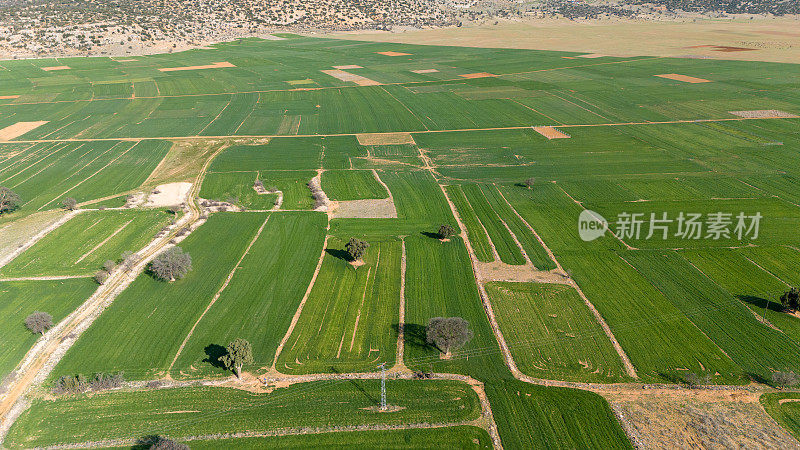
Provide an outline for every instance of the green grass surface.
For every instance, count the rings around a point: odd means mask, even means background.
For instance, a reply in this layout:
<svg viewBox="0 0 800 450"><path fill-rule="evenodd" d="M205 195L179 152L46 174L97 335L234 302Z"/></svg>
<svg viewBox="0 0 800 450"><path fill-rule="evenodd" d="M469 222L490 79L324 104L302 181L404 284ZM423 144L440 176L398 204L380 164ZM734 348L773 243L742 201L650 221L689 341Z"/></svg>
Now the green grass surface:
<svg viewBox="0 0 800 450"><path fill-rule="evenodd" d="M296 427L321 427L364 424L453 423L477 418L480 412L480 404L477 396L466 383L443 381L414 381L392 380L387 382L388 403L404 408L394 413L381 413L369 409L379 404L380 380L354 380L350 381L328 381L298 384L267 394L256 394L229 388L180 388L133 392L113 392L47 401L38 401L16 422L5 443L12 448L83 442L105 439L136 439L157 434L178 437Z"/></svg>
<svg viewBox="0 0 800 450"><path fill-rule="evenodd" d="M137 252L151 241L159 230L170 223L175 217L165 210L131 211L93 211L81 213L47 235L0 270L0 277L13 277L83 275L90 276L102 267L106 260L120 262L120 255L126 251Z"/></svg>
<svg viewBox="0 0 800 450"><path fill-rule="evenodd" d="M492 443L486 430L472 426L454 426L454 427L389 431L374 431L340 432L295 436L286 436L263 438L247 438L188 442L193 449L216 449L220 447L242 449L281 448L309 448L334 449L349 448L372 449L376 448L389 449L426 449L436 447L469 449L470 448L491 449Z"/></svg>
<svg viewBox="0 0 800 450"><path fill-rule="evenodd" d="M488 201L480 186L472 184L463 186L463 190L470 205L485 228L502 262L509 264L520 265L526 262L519 247L501 218L497 214Z"/></svg>
<svg viewBox="0 0 800 450"><path fill-rule="evenodd" d="M33 312L40 311L50 314L55 325L86 300L97 288L97 284L89 279L68 279L52 281L24 281L0 282L0 340L2 348L0 355L0 380L4 377L16 366L39 337L30 332L24 325L25 318Z"/></svg>
<svg viewBox="0 0 800 450"><path fill-rule="evenodd" d="M467 200L460 185L453 185L446 188L449 197L456 208L462 222L466 228L467 236L477 259L482 262L493 262L494 258L487 234L476 214L473 208Z"/></svg>
<svg viewBox="0 0 800 450"><path fill-rule="evenodd" d="M341 201L365 199L378 199L387 198L388 194L386 190L380 183L371 171L354 171L350 170L340 171L325 171L322 176L322 187L330 199Z"/></svg>
<svg viewBox="0 0 800 450"><path fill-rule="evenodd" d="M797 439L800 439L800 393L796 392L774 392L761 394L760 402L767 413Z"/></svg>
<svg viewBox="0 0 800 450"><path fill-rule="evenodd" d="M519 369L528 375L540 378L582 381L609 382L622 380L625 374L619 357L597 321L574 289L570 286L527 283L494 282L486 284L486 290L492 303L499 324Z"/></svg>
<svg viewBox="0 0 800 450"><path fill-rule="evenodd" d="M277 368L282 372L299 373L374 371L377 365L385 361L390 367L395 360L400 299L401 243L397 241L371 242L364 259L364 265L354 267L345 258L344 243L336 239L330 238L321 270L297 324L278 360Z"/></svg>

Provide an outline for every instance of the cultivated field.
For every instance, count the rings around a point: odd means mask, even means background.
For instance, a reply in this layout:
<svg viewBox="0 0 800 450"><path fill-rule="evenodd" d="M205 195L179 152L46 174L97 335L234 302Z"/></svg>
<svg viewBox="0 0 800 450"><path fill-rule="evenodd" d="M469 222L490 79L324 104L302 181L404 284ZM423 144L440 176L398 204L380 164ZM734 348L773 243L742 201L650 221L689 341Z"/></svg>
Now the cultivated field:
<svg viewBox="0 0 800 450"><path fill-rule="evenodd" d="M772 390L788 372L800 373L800 318L780 305L780 295L800 283L800 152L800 65L607 54L589 46L571 52L380 43L282 34L282 40L245 39L191 51L118 60L105 57L0 61L0 185L20 195L17 209L0 212L0 245L1 375L17 371L0 386L0 437L9 448L69 444L127 447L148 436L166 435L197 447L322 446L402 447L625 448L659 439L679 407L657 416L644 414L656 399L676 406L684 396L730 395L726 402L750 403L736 411L754 411L753 394ZM59 377L123 371L125 380L116 391L56 395L49 388ZM175 244L191 255L192 268L181 280L159 282L148 269L148 261ZM431 318L460 317L469 323L469 338L450 352L427 335ZM126 250L145 258L126 270L114 270L101 286L89 278L108 260L117 262ZM38 338L24 329L23 320L36 309L50 313L57 326ZM241 379L224 363L236 338L249 341L252 359L243 357ZM609 229L587 240L578 230L580 215L606 218ZM147 197L177 190L187 195L172 200L176 208L148 207ZM381 363L388 372L388 412L379 411ZM791 402L764 402L770 413L791 417ZM355 261L345 246L352 237L370 244ZM734 431L709 426L691 431L698 436ZM57 213L66 198L75 198L77 212ZM11 407L23 396L31 401L30 409ZM713 423L714 417L699 414L691 423ZM777 420L794 431L789 417Z"/></svg>

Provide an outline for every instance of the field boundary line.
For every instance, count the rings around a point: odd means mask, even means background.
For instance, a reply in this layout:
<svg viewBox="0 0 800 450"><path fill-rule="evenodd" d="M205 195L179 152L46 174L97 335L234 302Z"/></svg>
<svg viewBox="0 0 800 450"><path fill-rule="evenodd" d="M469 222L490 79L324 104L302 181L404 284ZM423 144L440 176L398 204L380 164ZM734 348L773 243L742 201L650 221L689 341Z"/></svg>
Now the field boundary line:
<svg viewBox="0 0 800 450"><path fill-rule="evenodd" d="M98 249L108 242L108 241L121 232L129 225L135 220L131 219L115 231L109 236L94 247L92 249L85 253L76 261L72 264L77 264L93 253Z"/></svg>
<svg viewBox="0 0 800 450"><path fill-rule="evenodd" d="M87 274L88 275L66 275L44 276L17 277L0 278L0 282L27 281L53 281L71 279L88 278L92 276Z"/></svg>
<svg viewBox="0 0 800 450"><path fill-rule="evenodd" d="M571 286L573 287L589 309L597 322L601 327L620 358L626 371L627 375L635 379L639 378L635 368L628 356L616 338L611 329L602 316L593 304L588 298L575 280L569 277ZM546 244L539 234L535 230L519 213L507 199L500 189L496 188L500 195L509 207L534 235L542 246L545 251L555 264L558 270L564 274L566 273L552 251Z"/></svg>
<svg viewBox="0 0 800 450"><path fill-rule="evenodd" d="M252 247L260 236L267 223L272 216L270 213L261 225L237 262L229 273L226 279L205 309L196 321L179 347L176 354L167 370L168 378L175 364L192 335L197 326L222 294L229 284L242 262L248 254Z"/></svg>
<svg viewBox="0 0 800 450"><path fill-rule="evenodd" d="M295 327L299 320L300 316L314 286L322 265L326 252L329 235L327 234L330 229L330 221L328 218L328 223L326 229L326 235L322 247L321 253L316 267L306 291L290 323L289 328L276 349L271 368L275 372L278 359L284 347L288 341Z"/></svg>

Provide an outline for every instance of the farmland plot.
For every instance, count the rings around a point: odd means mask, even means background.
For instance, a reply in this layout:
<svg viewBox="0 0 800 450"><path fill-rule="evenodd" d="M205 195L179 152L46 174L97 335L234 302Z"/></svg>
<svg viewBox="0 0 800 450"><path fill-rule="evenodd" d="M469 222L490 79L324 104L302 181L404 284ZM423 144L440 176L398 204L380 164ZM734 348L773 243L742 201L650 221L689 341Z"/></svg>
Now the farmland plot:
<svg viewBox="0 0 800 450"><path fill-rule="evenodd" d="M391 366L395 358L400 297L400 269L401 243L397 241L373 242L364 257L364 265L355 267L345 260L343 243L337 239L329 239L327 252L320 272L294 331L279 358L277 368L281 371L296 373L373 371L378 363L386 362Z"/></svg>
<svg viewBox="0 0 800 450"><path fill-rule="evenodd" d="M572 287L568 286L530 283L503 283L487 283L486 288L502 331L519 369L528 375L540 378L604 382L616 381L625 375L619 357L600 326Z"/></svg>
<svg viewBox="0 0 800 450"><path fill-rule="evenodd" d="M206 175L199 196L208 199L226 201L234 200L234 204L250 209L260 210L271 209L277 200L278 194L258 194L253 187L256 180L261 180L266 190L271 191L280 190L283 194L283 201L281 209L293 210L298 209L312 209L314 205L307 183L316 175L314 171L275 170L256 171L210 172Z"/></svg>
<svg viewBox="0 0 800 450"><path fill-rule="evenodd" d="M323 173L322 178L322 187L330 199L340 201L367 199L382 199L388 197L388 192L380 183L372 172L367 170L328 170Z"/></svg>
<svg viewBox="0 0 800 450"><path fill-rule="evenodd" d="M79 214L43 238L0 270L0 277L10 278L16 277L84 275L88 277L101 268L107 259L119 264L121 254L126 251L137 252L153 239L156 233L170 222L173 216L165 211L90 211Z"/></svg>
<svg viewBox="0 0 800 450"><path fill-rule="evenodd" d="M237 338L247 339L252 344L255 363L244 370L256 369L271 364L279 342L283 337L311 279L318 260L324 239L325 227L325 214L309 212L282 212L272 214L263 231L237 269L228 285L197 325L176 361L171 374L174 378L189 377L229 375L230 371L224 369L217 359L227 344Z"/></svg>
<svg viewBox="0 0 800 450"><path fill-rule="evenodd" d="M158 281L146 273L142 274L119 296L70 349L55 370L53 376L104 371L124 371L127 379L145 379L161 373L167 368L183 340L222 284L267 216L259 213L217 213L179 245L192 256L192 269L185 278L171 283ZM124 347L119 342L127 342Z"/></svg>
<svg viewBox="0 0 800 450"><path fill-rule="evenodd" d="M68 397L54 401L39 401L16 422L6 441L11 448L53 445L61 443L76 443L106 439L135 439L163 433L175 438L249 431L265 431L286 428L346 426L351 425L427 423L450 423L476 419L480 413L480 404L477 396L467 384L459 382L391 380L387 382L388 402L403 409L391 414L379 414L369 409L379 405L380 380L356 380L351 381L330 381L296 384L270 394L256 394L237 389L208 387L163 389L150 391L109 392L91 396Z"/></svg>
<svg viewBox="0 0 800 450"><path fill-rule="evenodd" d="M773 392L763 394L760 399L761 404L770 416L792 434L795 438L800 439L800 393L794 392Z"/></svg>
<svg viewBox="0 0 800 450"><path fill-rule="evenodd" d="M20 281L0 282L0 343L0 379L4 378L21 360L39 336L35 335L25 328L24 321L27 316L36 311L46 312L52 316L53 323L57 323L85 301L98 287L91 279L68 279L51 281Z"/></svg>
<svg viewBox="0 0 800 450"><path fill-rule="evenodd" d="M488 201L479 185L463 185L464 192L469 203L475 212L478 218L485 228L502 261L507 264L511 264L520 265L526 262L520 248L516 243L509 230Z"/></svg>
<svg viewBox="0 0 800 450"><path fill-rule="evenodd" d="M452 185L446 187L448 196L455 206L461 220L466 228L467 236L475 254L477 259L482 262L493 262L494 258L487 234L483 226L479 220L473 208L468 201L465 196L461 185Z"/></svg>

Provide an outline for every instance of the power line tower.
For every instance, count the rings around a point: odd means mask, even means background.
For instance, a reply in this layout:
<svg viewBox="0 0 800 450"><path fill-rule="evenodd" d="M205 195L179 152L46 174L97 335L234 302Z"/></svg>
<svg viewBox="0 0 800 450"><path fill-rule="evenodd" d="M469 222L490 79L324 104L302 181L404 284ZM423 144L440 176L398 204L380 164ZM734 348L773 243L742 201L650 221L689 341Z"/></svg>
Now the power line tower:
<svg viewBox="0 0 800 450"><path fill-rule="evenodd" d="M381 411L387 411L386 384L386 376L385 363L381 363L379 367L381 368L381 408L380 406Z"/></svg>

